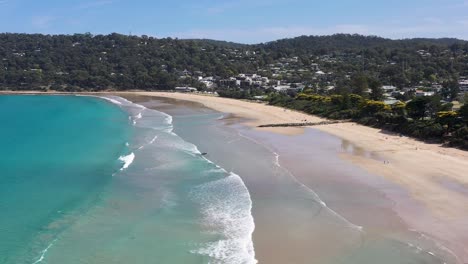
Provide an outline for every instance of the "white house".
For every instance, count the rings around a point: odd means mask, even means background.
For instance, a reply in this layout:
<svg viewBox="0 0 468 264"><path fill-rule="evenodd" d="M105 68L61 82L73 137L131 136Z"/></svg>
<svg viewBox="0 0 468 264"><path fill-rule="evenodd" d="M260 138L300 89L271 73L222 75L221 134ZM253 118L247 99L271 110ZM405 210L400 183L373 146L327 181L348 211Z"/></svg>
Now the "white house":
<svg viewBox="0 0 468 264"><path fill-rule="evenodd" d="M214 84L214 83L213 81L203 80L200 82L203 83L206 87L210 89L213 88Z"/></svg>
<svg viewBox="0 0 468 264"><path fill-rule="evenodd" d="M192 87L175 87L175 91L178 92L193 92L197 91L197 89Z"/></svg>
<svg viewBox="0 0 468 264"><path fill-rule="evenodd" d="M427 91L417 90L415 94L416 97L434 96L435 94L435 92L431 91Z"/></svg>
<svg viewBox="0 0 468 264"><path fill-rule="evenodd" d="M326 74L322 71L318 71L314 73L317 75L324 75Z"/></svg>
<svg viewBox="0 0 468 264"><path fill-rule="evenodd" d="M286 85L280 85L272 87L277 91L286 91L292 88L290 87L292 86Z"/></svg>
<svg viewBox="0 0 468 264"><path fill-rule="evenodd" d="M390 85L386 85L382 86L382 88L383 89L385 93L391 93L395 91L396 91L397 87Z"/></svg>

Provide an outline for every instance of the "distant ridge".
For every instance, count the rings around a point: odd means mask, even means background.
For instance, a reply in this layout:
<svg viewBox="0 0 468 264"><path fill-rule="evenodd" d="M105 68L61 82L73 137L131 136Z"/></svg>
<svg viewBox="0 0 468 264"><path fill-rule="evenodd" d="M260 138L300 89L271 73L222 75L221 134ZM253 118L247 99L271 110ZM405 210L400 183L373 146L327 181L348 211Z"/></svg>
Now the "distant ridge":
<svg viewBox="0 0 468 264"><path fill-rule="evenodd" d="M206 39L181 39L181 41L185 41L203 43L207 43L223 47L228 47L239 48L247 46L251 46L249 44L245 44L227 41L220 40Z"/></svg>
<svg viewBox="0 0 468 264"><path fill-rule="evenodd" d="M367 36L355 34L333 34L335 35L319 36L302 36L291 38L282 39L258 45L268 48L275 49L294 49L299 53L316 52L320 49L325 49L329 51L342 51L345 49L356 49L380 47L398 48L402 48L410 46L437 45L449 46L455 44L466 44L468 41L452 38L433 38L420 38L396 40L384 38L376 36Z"/></svg>

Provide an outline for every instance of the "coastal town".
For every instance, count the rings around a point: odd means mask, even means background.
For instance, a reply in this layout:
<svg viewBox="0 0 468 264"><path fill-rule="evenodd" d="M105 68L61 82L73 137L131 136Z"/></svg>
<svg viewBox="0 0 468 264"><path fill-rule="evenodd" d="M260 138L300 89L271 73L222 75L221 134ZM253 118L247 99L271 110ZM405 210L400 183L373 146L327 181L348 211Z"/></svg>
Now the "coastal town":
<svg viewBox="0 0 468 264"><path fill-rule="evenodd" d="M174 87L176 92L197 92L218 94L218 91L247 91L253 94L252 99L265 99L268 94L279 93L294 95L303 91L309 91L317 94L328 95L339 93L338 83L343 80L351 81L353 72L349 72L344 75L329 70L330 65L337 65L351 59L345 54L335 55L312 56L306 64L297 56L289 58L281 58L275 63L268 64L254 72L236 74L226 78L218 76L210 76L200 71L192 72L188 70L178 71L178 77L181 82L188 81L198 83L197 87L185 86ZM439 95L444 102L453 102L456 110L459 105L459 101L464 102L468 99L468 75L466 76L459 76L457 80L451 82L435 81L420 81L418 85L406 86L398 85L391 83L379 83L377 89L381 89L381 100L388 105L393 105L399 102L406 102L416 97L427 97ZM230 52L237 58L242 58L255 61L255 52L246 51L242 53L235 49ZM430 52L418 49L417 54L423 58L433 56ZM363 94L372 94L372 88L364 87ZM388 61L387 65L392 66L397 63ZM355 60L358 64L361 57L357 56ZM383 67L381 64L376 67ZM468 58L468 54L463 56Z"/></svg>

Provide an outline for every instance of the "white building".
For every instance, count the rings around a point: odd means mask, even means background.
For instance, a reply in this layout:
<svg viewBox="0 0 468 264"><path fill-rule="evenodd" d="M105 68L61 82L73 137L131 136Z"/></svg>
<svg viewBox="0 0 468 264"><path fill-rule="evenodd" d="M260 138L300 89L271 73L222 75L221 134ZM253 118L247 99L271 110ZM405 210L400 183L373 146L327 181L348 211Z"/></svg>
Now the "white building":
<svg viewBox="0 0 468 264"><path fill-rule="evenodd" d="M175 90L177 92L193 92L197 91L197 89L192 87L176 87Z"/></svg>
<svg viewBox="0 0 468 264"><path fill-rule="evenodd" d="M468 80L462 80L459 82L459 86L460 92L464 93L468 93Z"/></svg>
<svg viewBox="0 0 468 264"><path fill-rule="evenodd" d="M415 94L416 97L434 96L435 94L435 92L431 91L427 91L417 90Z"/></svg>
<svg viewBox="0 0 468 264"><path fill-rule="evenodd" d="M324 75L326 74L322 71L318 71L314 73L317 75Z"/></svg>
<svg viewBox="0 0 468 264"><path fill-rule="evenodd" d="M280 92L281 91L286 91L291 89L291 86L287 85L280 85L272 87L275 89L275 90Z"/></svg>
<svg viewBox="0 0 468 264"><path fill-rule="evenodd" d="M396 91L397 87L390 85L386 85L382 86L382 88L383 89L385 93L391 93L395 91Z"/></svg>
<svg viewBox="0 0 468 264"><path fill-rule="evenodd" d="M203 80L200 82L203 83L206 87L210 89L213 88L214 84L214 83L213 81Z"/></svg>

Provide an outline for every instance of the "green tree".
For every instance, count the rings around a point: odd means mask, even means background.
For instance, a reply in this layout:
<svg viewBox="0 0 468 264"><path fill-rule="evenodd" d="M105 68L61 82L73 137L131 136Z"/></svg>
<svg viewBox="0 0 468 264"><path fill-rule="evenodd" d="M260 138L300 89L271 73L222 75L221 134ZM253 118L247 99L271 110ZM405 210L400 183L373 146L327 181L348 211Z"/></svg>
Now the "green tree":
<svg viewBox="0 0 468 264"><path fill-rule="evenodd" d="M381 82L377 79L373 78L370 78L368 82L369 83L369 87L371 90L370 97L372 100L376 100L378 101L383 99L384 97L383 95L384 93Z"/></svg>
<svg viewBox="0 0 468 264"><path fill-rule="evenodd" d="M433 96L431 97L418 97L409 102L406 106L407 111L409 116L415 119L422 119L425 117L431 117L429 118L435 117L437 112L450 110L451 105L444 105L440 102L442 97L438 96Z"/></svg>
<svg viewBox="0 0 468 264"><path fill-rule="evenodd" d="M427 106L428 105L430 101L429 97L418 97L408 103L407 102L406 108L408 115L412 118L417 119L421 119L425 117L426 116Z"/></svg>
<svg viewBox="0 0 468 264"><path fill-rule="evenodd" d="M443 88L441 92L441 95L445 98L450 99L448 100L453 100L457 98L459 91L460 93L458 81L456 79L452 79L448 81L445 81L443 84Z"/></svg>
<svg viewBox="0 0 468 264"><path fill-rule="evenodd" d="M445 126L446 128L446 134L450 133L451 132L454 125L457 121L458 113L453 111L442 111L437 113L437 122Z"/></svg>
<svg viewBox="0 0 468 264"><path fill-rule="evenodd" d="M461 118L468 124L468 103L466 103L459 109L458 113Z"/></svg>
<svg viewBox="0 0 468 264"><path fill-rule="evenodd" d="M359 73L353 77L351 81L352 91L355 94L363 96L367 91L369 87L368 83L368 79L367 76L361 73Z"/></svg>

